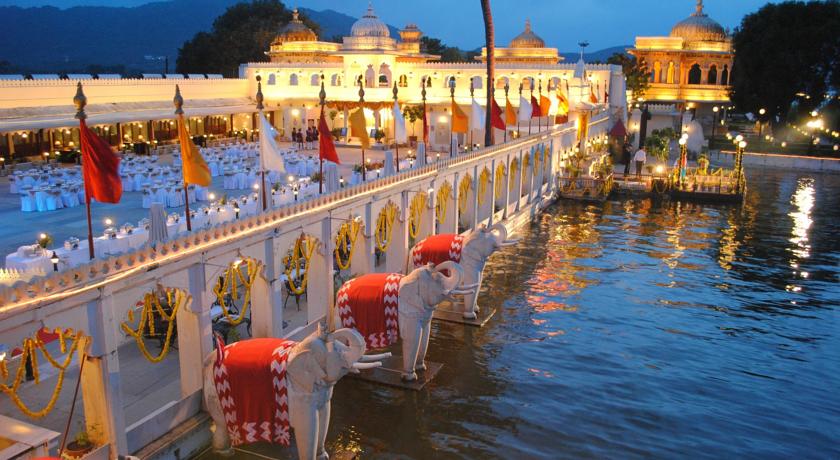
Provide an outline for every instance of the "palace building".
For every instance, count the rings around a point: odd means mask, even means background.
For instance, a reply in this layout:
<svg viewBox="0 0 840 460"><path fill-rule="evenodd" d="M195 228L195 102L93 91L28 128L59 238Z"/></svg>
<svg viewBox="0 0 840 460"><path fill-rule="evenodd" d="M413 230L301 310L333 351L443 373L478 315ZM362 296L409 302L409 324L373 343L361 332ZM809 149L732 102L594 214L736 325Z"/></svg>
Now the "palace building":
<svg viewBox="0 0 840 460"><path fill-rule="evenodd" d="M486 88L485 50L474 62L439 62L440 57L426 53L421 47L422 31L414 24L408 24L395 38L371 6L339 44L323 41L294 14L293 19L279 30L266 53L267 61L241 64L238 78L222 78L211 75L149 74L140 79L86 75L0 76L0 151L5 156L29 156L71 149L79 145L77 123L71 101L78 81L83 83L88 100L88 124L113 145L150 146L176 141L173 100L175 85L180 85L191 133L201 136L249 136L258 127L254 98L259 80L265 97L265 114L284 137L294 128L314 123L320 112L318 103L322 78L325 86L329 124L337 130L347 126L348 109L358 105L361 81L371 129L382 129L386 138L392 137L394 86L401 106L423 104L422 82L426 80L426 101L429 114L431 148L448 149L451 88L454 84L454 99L470 115L471 87L479 104L485 100ZM518 106L520 89L525 98L562 91L570 101L573 120L576 111L615 110L626 106L624 79L619 66L564 63L555 48L548 48L526 20L524 30L505 47L496 47L495 97L504 108L506 85L512 105ZM422 134L421 120L408 123L409 135ZM484 139L482 130L473 130L472 139Z"/></svg>
<svg viewBox="0 0 840 460"><path fill-rule="evenodd" d="M645 92L644 101L650 103L652 115L651 129L679 121L679 116L687 113L684 122L697 118L708 130L714 118L713 106L729 106L729 84L733 70L734 53L730 36L720 24L705 14L702 0L697 0L696 9L690 16L674 25L667 37L654 37L640 36L635 39L635 47L628 51L639 59L643 59L650 70L650 88Z"/></svg>

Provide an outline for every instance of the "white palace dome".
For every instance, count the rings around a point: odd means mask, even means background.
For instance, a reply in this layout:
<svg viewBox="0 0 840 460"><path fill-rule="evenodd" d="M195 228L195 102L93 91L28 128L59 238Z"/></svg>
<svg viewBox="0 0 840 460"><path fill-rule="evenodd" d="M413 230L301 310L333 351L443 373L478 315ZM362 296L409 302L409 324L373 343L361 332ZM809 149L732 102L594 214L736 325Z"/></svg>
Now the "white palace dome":
<svg viewBox="0 0 840 460"><path fill-rule="evenodd" d="M390 32L386 24L380 20L374 11L372 5L369 4L367 12L358 20L354 23L351 29L351 37L390 37Z"/></svg>

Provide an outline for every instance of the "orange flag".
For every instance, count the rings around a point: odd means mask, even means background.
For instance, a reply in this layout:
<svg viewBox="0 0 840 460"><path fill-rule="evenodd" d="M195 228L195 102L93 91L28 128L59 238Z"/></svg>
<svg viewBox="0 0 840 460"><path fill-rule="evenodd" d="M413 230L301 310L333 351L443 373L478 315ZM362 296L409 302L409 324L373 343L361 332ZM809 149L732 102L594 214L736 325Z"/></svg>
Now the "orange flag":
<svg viewBox="0 0 840 460"><path fill-rule="evenodd" d="M540 107L541 115L544 116L549 116L549 112L551 107L551 101L547 96L541 95L540 98Z"/></svg>
<svg viewBox="0 0 840 460"><path fill-rule="evenodd" d="M82 167L86 201L89 205L91 198L102 203L119 203L122 193L122 182L118 171L120 159L111 149L110 145L87 127L85 119L80 120L80 139L82 155Z"/></svg>
<svg viewBox="0 0 840 460"><path fill-rule="evenodd" d="M187 129L183 114L178 114L178 134L181 150L183 176L185 184L193 184L206 187L211 184L212 178L210 170L197 147L193 142Z"/></svg>
<svg viewBox="0 0 840 460"><path fill-rule="evenodd" d="M508 97L506 101L505 116L505 121L508 126L515 125L517 124L517 113L511 104Z"/></svg>
<svg viewBox="0 0 840 460"><path fill-rule="evenodd" d="M466 133L469 131L469 127L468 118L461 108L453 101L451 104L452 117L451 128L453 133Z"/></svg>
<svg viewBox="0 0 840 460"><path fill-rule="evenodd" d="M599 103L598 98L591 86L590 87L590 96L589 98L591 103L595 104Z"/></svg>

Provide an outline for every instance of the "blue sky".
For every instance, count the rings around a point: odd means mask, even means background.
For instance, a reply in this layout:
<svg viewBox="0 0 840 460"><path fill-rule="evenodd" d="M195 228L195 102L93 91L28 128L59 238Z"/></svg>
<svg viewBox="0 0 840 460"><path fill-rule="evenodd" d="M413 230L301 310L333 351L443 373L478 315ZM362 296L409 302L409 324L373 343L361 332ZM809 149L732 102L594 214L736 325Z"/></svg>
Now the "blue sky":
<svg viewBox="0 0 840 460"><path fill-rule="evenodd" d="M525 19L530 17L535 31L550 45L566 51L576 50L578 41L588 40L593 50L619 45L630 45L636 35L666 35L674 23L686 17L694 10L695 0L494 0L492 4L498 44L503 45L523 29ZM400 27L414 21L427 35L440 38L448 44L468 48L480 46L483 41L483 27L479 0L374 0L373 5L380 17L390 24ZM766 4L768 0L705 0L705 12L726 27L733 28L739 24L742 17ZM285 0L287 6L300 6L319 10L328 8L357 17L365 11L369 0ZM136 6L149 0L0 0L0 5L34 6L47 4L62 7L81 5Z"/></svg>

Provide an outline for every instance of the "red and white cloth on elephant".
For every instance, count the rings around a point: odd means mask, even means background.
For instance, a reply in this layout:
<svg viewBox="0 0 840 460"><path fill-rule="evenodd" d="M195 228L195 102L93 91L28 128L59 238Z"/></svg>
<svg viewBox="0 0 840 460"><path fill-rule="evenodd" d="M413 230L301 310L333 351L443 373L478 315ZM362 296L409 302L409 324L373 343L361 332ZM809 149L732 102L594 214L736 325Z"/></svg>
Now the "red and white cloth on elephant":
<svg viewBox="0 0 840 460"><path fill-rule="evenodd" d="M436 265L448 261L460 263L464 237L456 234L439 234L430 236L416 244L412 250L411 257L414 268L418 268L428 263L432 263Z"/></svg>
<svg viewBox="0 0 840 460"><path fill-rule="evenodd" d="M383 348L396 343L399 337L398 314L399 284L403 275L394 273L379 273L360 276L345 283L337 293L336 304L343 327L355 328L365 338L366 344L369 348Z"/></svg>
<svg viewBox="0 0 840 460"><path fill-rule="evenodd" d="M286 370L288 355L297 342L282 339L266 338L257 338L234 343L226 346L218 339L217 344L217 357L214 367L214 382L226 423L232 446L259 442L266 442L288 446L290 441L290 430Z"/></svg>

